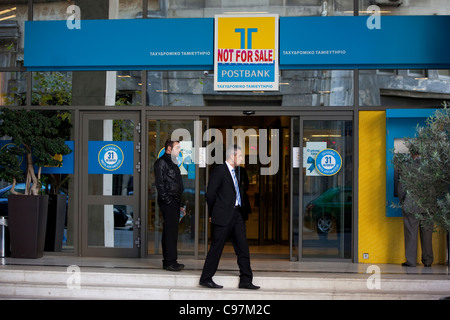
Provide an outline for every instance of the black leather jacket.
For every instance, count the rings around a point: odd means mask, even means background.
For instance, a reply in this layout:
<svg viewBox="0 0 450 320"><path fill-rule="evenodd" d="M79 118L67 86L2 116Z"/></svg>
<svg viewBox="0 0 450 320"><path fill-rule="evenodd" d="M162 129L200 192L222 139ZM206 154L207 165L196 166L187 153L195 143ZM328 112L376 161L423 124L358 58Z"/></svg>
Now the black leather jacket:
<svg viewBox="0 0 450 320"><path fill-rule="evenodd" d="M158 203L167 205L178 204L181 206L181 198L184 188L180 170L176 164L172 160L172 155L166 153L158 159L157 159L154 165L155 177L155 182L158 193Z"/></svg>

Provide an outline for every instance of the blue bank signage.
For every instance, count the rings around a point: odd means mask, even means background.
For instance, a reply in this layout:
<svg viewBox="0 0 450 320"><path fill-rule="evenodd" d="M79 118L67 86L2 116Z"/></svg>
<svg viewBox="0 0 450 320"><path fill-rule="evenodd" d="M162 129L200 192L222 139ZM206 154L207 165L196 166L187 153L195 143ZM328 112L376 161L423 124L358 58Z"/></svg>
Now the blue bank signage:
<svg viewBox="0 0 450 320"><path fill-rule="evenodd" d="M329 68L335 69L356 68L364 69L431 68L450 68L450 57L448 53L450 49L450 16L380 16L380 29L370 28L367 21L371 17L358 16L354 17L287 17L280 19L280 69L288 69Z"/></svg>
<svg viewBox="0 0 450 320"><path fill-rule="evenodd" d="M88 174L133 174L134 166L133 168L134 158L134 141L89 141L88 146L89 161L88 162Z"/></svg>
<svg viewBox="0 0 450 320"><path fill-rule="evenodd" d="M209 70L213 62L213 19L144 19L122 20L84 20L80 29L69 29L65 21L28 21L25 25L25 65L30 70L138 70L169 70L198 69ZM126 40L126 45L118 44L118 39Z"/></svg>
<svg viewBox="0 0 450 320"><path fill-rule="evenodd" d="M251 84L258 85L261 79L271 81L276 89L278 69L348 69L352 68L369 69L398 69L407 68L450 69L450 16L381 16L379 28L371 28L366 16L336 17L253 17L229 17L219 16L214 18L106 20L83 20L81 29L68 28L66 21L25 21L25 65L29 71L65 70L214 70L214 62L221 63L220 79L223 85L235 83L237 78ZM118 45L117 39L125 39L131 45ZM214 24L217 32L214 39ZM216 52L213 46L216 39Z"/></svg>

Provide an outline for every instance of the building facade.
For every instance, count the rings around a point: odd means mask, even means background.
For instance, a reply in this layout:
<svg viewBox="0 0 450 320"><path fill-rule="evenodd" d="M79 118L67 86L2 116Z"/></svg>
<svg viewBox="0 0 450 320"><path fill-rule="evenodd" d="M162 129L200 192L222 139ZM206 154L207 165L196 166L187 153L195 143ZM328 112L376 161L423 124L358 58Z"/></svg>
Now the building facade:
<svg viewBox="0 0 450 320"><path fill-rule="evenodd" d="M219 138L226 144L234 139L244 147L247 196L251 209L248 213L247 232L252 255L291 260L319 259L374 263L402 263L404 258L402 217L390 209L389 180L389 139L399 138L388 135L389 110L403 110L407 120L410 110L434 110L450 99L450 73L448 69L411 69L406 67L368 68L356 63L345 68L279 68L279 90L215 91L215 70L211 66L205 69L147 66L141 68L91 69L77 66L62 68L56 63L40 70L27 67L30 49L25 38L30 21L60 21L68 24L66 28L83 29L88 21L125 20L209 19L219 15L259 15L276 14L280 17L373 17L372 5L378 5L380 18L392 16L444 16L450 14L449 0L351 1L213 0L186 1L176 0L90 0L62 1L29 0L17 1L0 0L0 102L2 106L43 110L58 110L68 116L72 124L71 135L65 139L73 142L74 167L59 177L64 183L61 189L67 196L67 218L62 249L55 254L88 256L147 257L161 255L162 220L156 200L153 164L163 149L164 143L177 129L184 134L182 141L183 155L180 165L183 176L187 214L179 224L179 253L199 259L205 258L210 232L205 198L208 176L215 163L199 160ZM123 149L132 160L127 170L110 172L94 169L91 162L105 145L113 143ZM314 158L324 149L336 150L341 162L337 172L323 174L314 167ZM119 32L111 37L110 46L131 55L147 41L145 35L137 39ZM443 234L435 233L434 238L435 263L445 261L445 242ZM41 52L49 55L65 42L51 37L52 46L42 45ZM72 57L63 56L62 61L70 66ZM413 34L406 42L415 42ZM218 150L211 155L220 158ZM358 39L351 38L355 47Z"/></svg>

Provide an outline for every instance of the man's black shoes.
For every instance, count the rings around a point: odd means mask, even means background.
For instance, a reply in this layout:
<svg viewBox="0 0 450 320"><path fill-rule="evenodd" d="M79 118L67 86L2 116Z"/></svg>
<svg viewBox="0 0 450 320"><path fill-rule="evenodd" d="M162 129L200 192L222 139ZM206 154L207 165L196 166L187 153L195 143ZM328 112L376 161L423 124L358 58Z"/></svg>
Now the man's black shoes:
<svg viewBox="0 0 450 320"><path fill-rule="evenodd" d="M240 283L239 286L240 289L246 289L255 290L260 289L260 286L253 285L252 283Z"/></svg>
<svg viewBox="0 0 450 320"><path fill-rule="evenodd" d="M199 283L201 286L213 289L219 289L223 288L223 286L216 284L214 281L210 280L208 281L200 281Z"/></svg>
<svg viewBox="0 0 450 320"><path fill-rule="evenodd" d="M163 269L169 271L180 271L184 269L185 265L184 264L180 264L176 263L168 266L164 266L163 264Z"/></svg>
<svg viewBox="0 0 450 320"><path fill-rule="evenodd" d="M213 289L220 289L224 287L222 286L217 284L213 281L212 280L208 281L200 281L199 283L201 286ZM240 289L245 289L256 290L261 288L258 286L253 285L252 283L240 283L239 286Z"/></svg>

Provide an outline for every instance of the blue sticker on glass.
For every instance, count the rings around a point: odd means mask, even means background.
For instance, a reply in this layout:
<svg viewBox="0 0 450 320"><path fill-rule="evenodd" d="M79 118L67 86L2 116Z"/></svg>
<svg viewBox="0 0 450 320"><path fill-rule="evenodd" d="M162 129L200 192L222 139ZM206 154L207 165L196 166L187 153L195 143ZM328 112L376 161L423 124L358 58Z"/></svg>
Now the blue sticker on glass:
<svg viewBox="0 0 450 320"><path fill-rule="evenodd" d="M340 155L336 150L330 149L324 149L317 154L315 161L316 170L321 174L327 176L331 176L339 172L342 166L342 159Z"/></svg>
<svg viewBox="0 0 450 320"><path fill-rule="evenodd" d="M88 174L134 174L134 141L89 141L88 158Z"/></svg>
<svg viewBox="0 0 450 320"><path fill-rule="evenodd" d="M118 169L122 166L124 159L124 155L122 149L118 146L114 144L109 144L101 148L98 154L98 159L100 166L104 169L108 171L114 171Z"/></svg>

